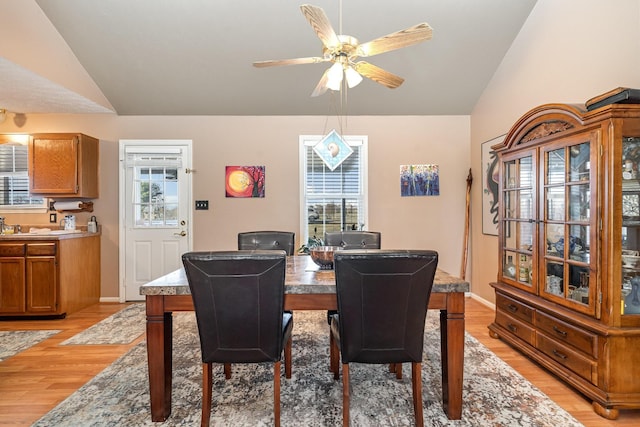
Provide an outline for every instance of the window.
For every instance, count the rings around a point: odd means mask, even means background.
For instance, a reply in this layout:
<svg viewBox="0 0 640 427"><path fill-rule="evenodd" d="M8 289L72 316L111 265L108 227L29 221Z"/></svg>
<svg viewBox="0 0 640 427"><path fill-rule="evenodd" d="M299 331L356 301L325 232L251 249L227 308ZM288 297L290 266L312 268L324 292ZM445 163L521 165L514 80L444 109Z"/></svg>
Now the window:
<svg viewBox="0 0 640 427"><path fill-rule="evenodd" d="M332 171L315 151L313 147L322 140L324 136L300 136L301 202L301 242L307 242L309 237L324 238L325 231L357 230L364 229L367 223L367 136L343 136L342 139L353 149L353 153Z"/></svg>
<svg viewBox="0 0 640 427"><path fill-rule="evenodd" d="M134 226L139 227L175 227L178 223L178 209L179 205L178 190L178 170L182 164L182 158L180 153L178 149L175 153L134 153L127 150L127 166L132 168L134 192L132 202Z"/></svg>
<svg viewBox="0 0 640 427"><path fill-rule="evenodd" d="M7 136L3 135L0 139L0 209L5 210L28 209L37 208L41 209L46 208L45 199L41 196L29 194L28 159L28 148L27 144L28 136L18 135Z"/></svg>

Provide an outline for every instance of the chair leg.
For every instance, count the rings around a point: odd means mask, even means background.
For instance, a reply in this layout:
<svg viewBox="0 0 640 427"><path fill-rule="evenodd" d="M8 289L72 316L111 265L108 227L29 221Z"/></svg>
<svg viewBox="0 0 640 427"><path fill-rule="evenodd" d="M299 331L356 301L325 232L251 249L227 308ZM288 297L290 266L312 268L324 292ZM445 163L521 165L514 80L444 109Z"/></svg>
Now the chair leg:
<svg viewBox="0 0 640 427"><path fill-rule="evenodd" d="M274 421L275 427L280 427L280 376L281 362L277 361L274 365Z"/></svg>
<svg viewBox="0 0 640 427"><path fill-rule="evenodd" d="M212 363L203 363L203 390L201 420L201 427L208 427L210 420L212 397Z"/></svg>
<svg viewBox="0 0 640 427"><path fill-rule="evenodd" d="M285 376L288 380L289 379L291 378L292 368L292 338L291 335L285 345L284 353L285 355Z"/></svg>
<svg viewBox="0 0 640 427"><path fill-rule="evenodd" d="M397 379L402 379L402 363L390 363L389 366L389 372L391 373L395 373Z"/></svg>
<svg viewBox="0 0 640 427"><path fill-rule="evenodd" d="M229 363L224 363L224 370L225 378L227 379L231 379L231 364Z"/></svg>
<svg viewBox="0 0 640 427"><path fill-rule="evenodd" d="M343 372L343 427L348 427L350 422L349 411L350 394L349 389L349 365L345 363L346 364L342 364Z"/></svg>
<svg viewBox="0 0 640 427"><path fill-rule="evenodd" d="M333 335L329 330L329 341L330 359L329 370L330 372L334 372L334 357L335 359L334 350L334 339Z"/></svg>
<svg viewBox="0 0 640 427"><path fill-rule="evenodd" d="M423 411L422 388L421 366L421 362L412 362L412 388L413 400L415 419L415 423L417 427L423 427L424 423L423 418Z"/></svg>
<svg viewBox="0 0 640 427"><path fill-rule="evenodd" d="M334 375L335 380L339 379L339 349L336 341L333 335L334 334L330 334L330 365L329 369Z"/></svg>

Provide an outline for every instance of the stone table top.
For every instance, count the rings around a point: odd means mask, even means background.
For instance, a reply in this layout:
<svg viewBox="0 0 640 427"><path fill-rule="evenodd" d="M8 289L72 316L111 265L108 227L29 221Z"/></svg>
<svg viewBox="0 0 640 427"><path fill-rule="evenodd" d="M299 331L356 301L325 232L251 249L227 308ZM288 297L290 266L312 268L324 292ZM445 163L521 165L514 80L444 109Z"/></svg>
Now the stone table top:
<svg viewBox="0 0 640 427"><path fill-rule="evenodd" d="M285 293L292 294L330 294L336 292L334 270L322 270L307 256L287 256L287 269L285 279ZM140 295L191 295L184 267L141 286ZM432 291L434 293L468 292L470 287L468 282L460 278L451 275L437 268Z"/></svg>

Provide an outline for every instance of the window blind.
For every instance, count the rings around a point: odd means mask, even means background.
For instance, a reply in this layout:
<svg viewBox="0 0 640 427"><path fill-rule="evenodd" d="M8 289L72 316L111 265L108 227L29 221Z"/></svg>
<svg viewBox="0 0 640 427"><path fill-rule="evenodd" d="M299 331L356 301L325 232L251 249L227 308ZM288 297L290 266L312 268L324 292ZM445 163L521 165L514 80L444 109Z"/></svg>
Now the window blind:
<svg viewBox="0 0 640 427"><path fill-rule="evenodd" d="M41 207L45 204L42 196L33 196L29 194L28 161L28 148L26 145L4 144L0 144L0 207L9 207L13 206L28 207Z"/></svg>

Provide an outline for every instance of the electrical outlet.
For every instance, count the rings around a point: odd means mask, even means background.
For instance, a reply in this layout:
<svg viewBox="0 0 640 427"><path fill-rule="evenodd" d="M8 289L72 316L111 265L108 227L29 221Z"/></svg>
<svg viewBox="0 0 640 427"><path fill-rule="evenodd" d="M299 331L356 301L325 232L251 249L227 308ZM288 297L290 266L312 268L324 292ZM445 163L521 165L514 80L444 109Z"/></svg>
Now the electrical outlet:
<svg viewBox="0 0 640 427"><path fill-rule="evenodd" d="M209 201L207 200L196 200L195 203L195 209L198 210L208 210L209 208Z"/></svg>
<svg viewBox="0 0 640 427"><path fill-rule="evenodd" d="M57 214L55 213L50 213L50 220L49 218L50 223L57 223Z"/></svg>

